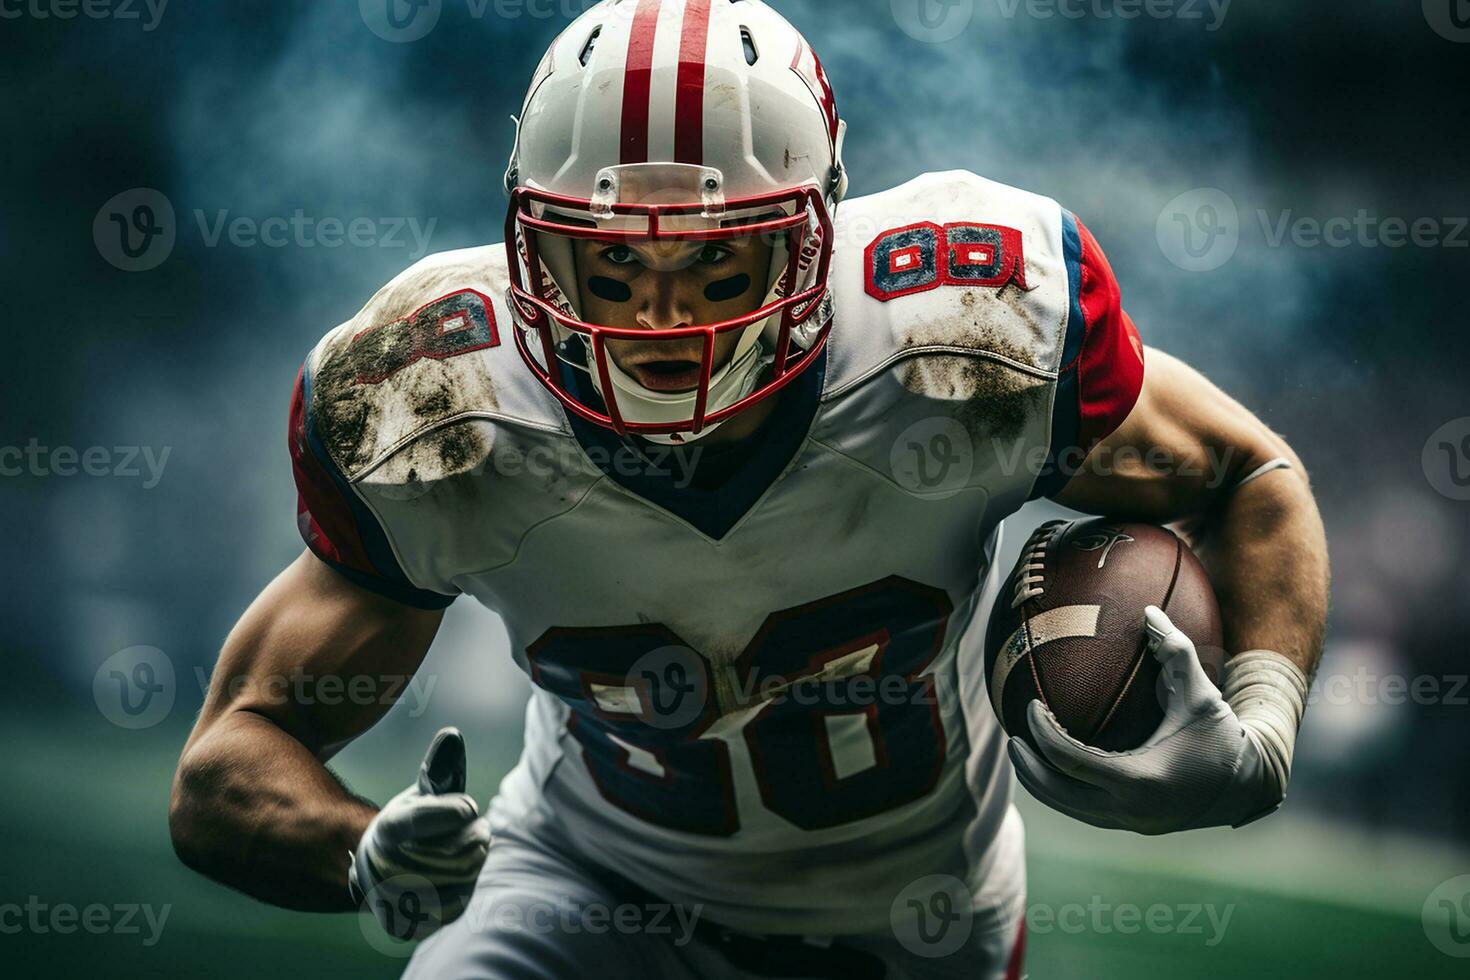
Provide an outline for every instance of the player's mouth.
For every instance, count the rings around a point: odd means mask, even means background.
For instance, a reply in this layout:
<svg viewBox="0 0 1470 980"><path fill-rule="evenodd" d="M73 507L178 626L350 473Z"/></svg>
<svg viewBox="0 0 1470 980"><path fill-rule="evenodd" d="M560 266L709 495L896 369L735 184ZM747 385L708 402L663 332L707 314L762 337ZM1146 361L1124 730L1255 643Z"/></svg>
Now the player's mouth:
<svg viewBox="0 0 1470 980"><path fill-rule="evenodd" d="M674 393L692 390L698 386L702 368L698 361L679 359L661 359L630 365L628 370L639 383L650 390L668 393Z"/></svg>

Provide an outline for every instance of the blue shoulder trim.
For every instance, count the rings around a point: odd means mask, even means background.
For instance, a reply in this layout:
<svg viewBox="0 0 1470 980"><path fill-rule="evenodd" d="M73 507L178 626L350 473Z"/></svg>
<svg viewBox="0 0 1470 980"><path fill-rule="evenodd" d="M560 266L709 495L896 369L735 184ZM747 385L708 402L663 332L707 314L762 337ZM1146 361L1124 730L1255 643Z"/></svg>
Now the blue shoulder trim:
<svg viewBox="0 0 1470 980"><path fill-rule="evenodd" d="M1066 333L1052 408L1052 422L1046 464L1030 495L1031 500L1052 496L1063 488L1073 475L1080 460L1075 458L1080 436L1081 415L1080 396L1076 366L1081 354L1086 328L1080 301L1082 261L1080 236L1075 217L1070 211L1062 208L1062 232L1064 257L1069 289L1069 303ZM1057 453L1066 454L1059 463Z"/></svg>

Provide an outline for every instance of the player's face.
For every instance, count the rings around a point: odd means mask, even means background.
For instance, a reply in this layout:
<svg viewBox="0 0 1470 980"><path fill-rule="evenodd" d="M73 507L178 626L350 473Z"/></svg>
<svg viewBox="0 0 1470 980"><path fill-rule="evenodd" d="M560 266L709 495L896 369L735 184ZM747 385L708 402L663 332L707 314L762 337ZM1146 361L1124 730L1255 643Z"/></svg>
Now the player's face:
<svg viewBox="0 0 1470 980"><path fill-rule="evenodd" d="M658 340L657 331L725 321L756 310L765 298L772 252L771 244L758 236L714 242L615 243L579 240L574 243L584 319L593 323L648 331L649 341L609 341L608 350L615 363L645 387L660 392L690 391L699 384L702 339ZM715 341L714 366L716 371L729 360L743 330L721 333Z"/></svg>

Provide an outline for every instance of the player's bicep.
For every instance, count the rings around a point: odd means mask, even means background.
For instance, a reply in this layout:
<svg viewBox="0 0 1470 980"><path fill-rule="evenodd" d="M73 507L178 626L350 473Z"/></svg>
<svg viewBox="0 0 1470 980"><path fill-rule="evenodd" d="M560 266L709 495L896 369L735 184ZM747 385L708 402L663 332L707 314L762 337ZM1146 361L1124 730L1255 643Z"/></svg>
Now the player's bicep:
<svg viewBox="0 0 1470 980"><path fill-rule="evenodd" d="M281 574L252 604L225 642L195 737L231 713L246 712L266 718L321 755L327 755L374 724L391 706L421 662L452 597L418 588L401 569L383 528L329 454L318 435L312 409L312 363L309 359L297 378L290 409L289 448L298 500L296 525L309 550Z"/></svg>
<svg viewBox="0 0 1470 980"><path fill-rule="evenodd" d="M1120 426L1095 446L1075 474L1054 497L1061 504L1080 511L1137 520L1170 521L1202 513L1252 471L1267 461L1283 458L1299 466L1288 445L1256 417L1187 364L1152 347L1139 399Z"/></svg>
<svg viewBox="0 0 1470 980"><path fill-rule="evenodd" d="M442 620L443 610L418 610L352 584L308 552L300 556L257 597L228 636L213 674L196 735L235 711L263 716L322 757L366 731L391 707L421 664Z"/></svg>

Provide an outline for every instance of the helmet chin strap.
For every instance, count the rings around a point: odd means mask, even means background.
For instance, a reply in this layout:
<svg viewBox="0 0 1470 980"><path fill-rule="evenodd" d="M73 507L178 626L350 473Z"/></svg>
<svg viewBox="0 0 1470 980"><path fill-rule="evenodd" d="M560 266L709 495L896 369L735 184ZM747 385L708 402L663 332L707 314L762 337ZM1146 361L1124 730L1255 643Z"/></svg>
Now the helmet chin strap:
<svg viewBox="0 0 1470 980"><path fill-rule="evenodd" d="M643 423L672 423L692 418L697 407L698 389L685 392L660 392L647 388L609 357L607 367L620 412L627 421ZM766 321L759 321L745 329L730 361L712 374L708 390L707 412L712 413L736 403L754 390L763 368L773 362L774 355L763 350L760 339ZM641 434L650 441L661 444L681 444L694 441L715 431L721 423L707 423L699 433ZM588 370L594 387L606 402L607 395L595 370ZM587 365L593 364L589 348Z"/></svg>

